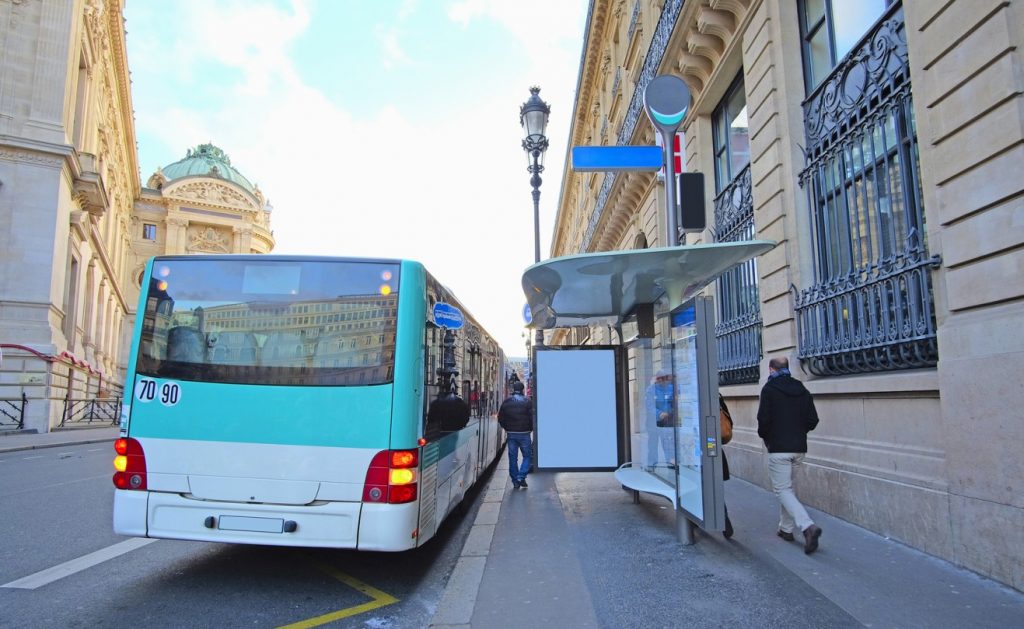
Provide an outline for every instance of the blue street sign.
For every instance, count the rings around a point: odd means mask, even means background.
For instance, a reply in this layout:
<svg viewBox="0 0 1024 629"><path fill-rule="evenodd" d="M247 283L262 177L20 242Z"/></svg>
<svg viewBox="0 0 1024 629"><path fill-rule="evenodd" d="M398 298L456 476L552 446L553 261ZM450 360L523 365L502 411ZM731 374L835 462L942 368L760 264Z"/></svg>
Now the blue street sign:
<svg viewBox="0 0 1024 629"><path fill-rule="evenodd" d="M456 306L442 302L438 302L434 304L432 312L434 323L442 327L450 329L459 329L463 326L464 320L462 312Z"/></svg>
<svg viewBox="0 0 1024 629"><path fill-rule="evenodd" d="M661 148L654 146L578 146L572 148L572 168L579 172L640 171L657 171L663 166L663 157Z"/></svg>
<svg viewBox="0 0 1024 629"><path fill-rule="evenodd" d="M523 306L523 319L528 326L532 321L532 313L528 303Z"/></svg>

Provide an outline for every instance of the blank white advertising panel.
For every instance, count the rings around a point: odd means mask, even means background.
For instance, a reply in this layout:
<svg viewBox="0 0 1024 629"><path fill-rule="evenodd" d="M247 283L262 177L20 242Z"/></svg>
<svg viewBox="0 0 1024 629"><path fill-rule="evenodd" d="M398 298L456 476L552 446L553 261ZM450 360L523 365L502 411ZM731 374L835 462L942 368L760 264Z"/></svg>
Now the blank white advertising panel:
<svg viewBox="0 0 1024 629"><path fill-rule="evenodd" d="M537 465L541 468L614 468L618 465L616 395L614 350L592 349L588 350L541 350L537 352Z"/></svg>

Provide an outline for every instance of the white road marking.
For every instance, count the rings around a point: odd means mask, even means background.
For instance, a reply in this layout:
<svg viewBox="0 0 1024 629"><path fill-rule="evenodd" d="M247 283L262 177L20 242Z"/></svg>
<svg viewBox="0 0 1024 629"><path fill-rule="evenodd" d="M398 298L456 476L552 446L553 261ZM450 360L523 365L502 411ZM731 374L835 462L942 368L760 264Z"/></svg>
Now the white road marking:
<svg viewBox="0 0 1024 629"><path fill-rule="evenodd" d="M34 456L22 457L22 460L29 460L43 458L42 455L38 455Z"/></svg>
<svg viewBox="0 0 1024 629"><path fill-rule="evenodd" d="M76 573L154 542L158 540L147 538L131 538L122 542L28 576L2 585L2 588L35 589Z"/></svg>

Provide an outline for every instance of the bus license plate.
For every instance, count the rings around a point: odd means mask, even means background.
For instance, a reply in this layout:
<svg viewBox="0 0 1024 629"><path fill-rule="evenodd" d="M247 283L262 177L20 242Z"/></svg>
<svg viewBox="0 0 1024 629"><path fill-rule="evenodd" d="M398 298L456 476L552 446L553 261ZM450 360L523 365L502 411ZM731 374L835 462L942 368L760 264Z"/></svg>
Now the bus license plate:
<svg viewBox="0 0 1024 629"><path fill-rule="evenodd" d="M276 533L283 533L283 519L239 516L219 516L218 529L223 530Z"/></svg>

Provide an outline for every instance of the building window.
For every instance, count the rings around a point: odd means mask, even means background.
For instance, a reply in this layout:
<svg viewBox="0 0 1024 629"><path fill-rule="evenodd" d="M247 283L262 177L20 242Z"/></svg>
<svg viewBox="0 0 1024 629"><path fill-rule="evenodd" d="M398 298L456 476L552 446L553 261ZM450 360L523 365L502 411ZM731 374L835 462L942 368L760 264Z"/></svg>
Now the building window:
<svg viewBox="0 0 1024 629"><path fill-rule="evenodd" d="M712 116L715 163L716 196L714 233L716 242L730 242L754 239L753 207L747 113L742 71L720 102ZM762 350L761 336L762 328L756 259L752 259L723 274L717 281L717 320L715 329L719 360L719 385L757 383Z"/></svg>
<svg viewBox="0 0 1024 629"><path fill-rule="evenodd" d="M895 0L858 0L854 2L847 0L801 0L800 7L801 32L803 36L805 84L808 93L812 92L841 60L858 44L863 36Z"/></svg>
<svg viewBox="0 0 1024 629"><path fill-rule="evenodd" d="M714 148L716 192L720 192L733 181L740 172L750 162L750 157L747 110L742 72L728 90L713 114L713 138Z"/></svg>
<svg viewBox="0 0 1024 629"><path fill-rule="evenodd" d="M800 177L811 214L814 282L796 296L799 356L806 369L820 376L934 366L938 361L931 270L940 260L928 254L919 171L919 161L902 8L896 3L878 21L803 103L807 163Z"/></svg>
<svg viewBox="0 0 1024 629"><path fill-rule="evenodd" d="M143 226L143 239L146 240L155 241L157 237L157 228L155 224L151 224L145 223Z"/></svg>

